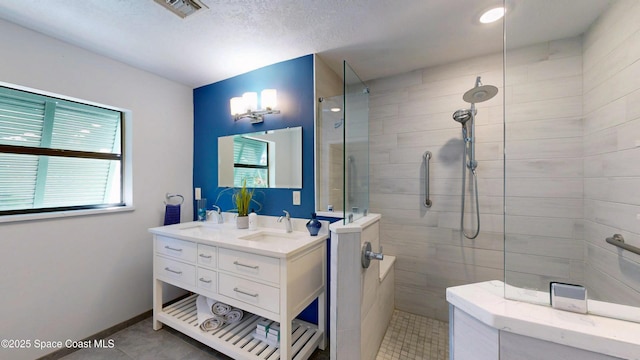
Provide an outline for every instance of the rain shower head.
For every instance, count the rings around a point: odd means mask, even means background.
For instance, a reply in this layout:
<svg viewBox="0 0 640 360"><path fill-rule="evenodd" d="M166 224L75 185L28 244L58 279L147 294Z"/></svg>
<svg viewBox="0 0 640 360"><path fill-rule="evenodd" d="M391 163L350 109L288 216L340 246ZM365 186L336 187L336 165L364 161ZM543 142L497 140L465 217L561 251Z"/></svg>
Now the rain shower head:
<svg viewBox="0 0 640 360"><path fill-rule="evenodd" d="M479 75L476 80L476 86L464 93L463 98L464 101L473 104L489 100L495 96L498 92L498 88L492 85L482 85L481 81Z"/></svg>
<svg viewBox="0 0 640 360"><path fill-rule="evenodd" d="M462 109L455 111L453 114L453 119L458 122L462 124L464 126L466 122L470 120L472 117L472 111L469 109Z"/></svg>
<svg viewBox="0 0 640 360"><path fill-rule="evenodd" d="M463 101L470 103L476 103L483 102L489 100L495 96L498 92L498 88L494 86L490 85L485 85L476 87L466 92L463 96Z"/></svg>

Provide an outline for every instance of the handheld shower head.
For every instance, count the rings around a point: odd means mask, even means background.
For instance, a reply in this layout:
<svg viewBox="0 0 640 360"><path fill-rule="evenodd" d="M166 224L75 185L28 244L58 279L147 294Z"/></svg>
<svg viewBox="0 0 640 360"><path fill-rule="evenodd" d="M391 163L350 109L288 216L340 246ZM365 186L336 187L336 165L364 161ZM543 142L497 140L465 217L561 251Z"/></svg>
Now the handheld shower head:
<svg viewBox="0 0 640 360"><path fill-rule="evenodd" d="M452 116L455 121L460 123L464 126L466 122L472 119L472 110L468 109L460 109L456 111L455 111Z"/></svg>

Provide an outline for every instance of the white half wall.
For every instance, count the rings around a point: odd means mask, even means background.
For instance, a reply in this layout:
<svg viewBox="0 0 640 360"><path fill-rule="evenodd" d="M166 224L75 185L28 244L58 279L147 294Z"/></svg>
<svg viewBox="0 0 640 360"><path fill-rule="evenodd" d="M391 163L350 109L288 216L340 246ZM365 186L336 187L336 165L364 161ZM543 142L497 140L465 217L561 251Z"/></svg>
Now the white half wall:
<svg viewBox="0 0 640 360"><path fill-rule="evenodd" d="M79 340L152 309L152 238L146 228L162 225L164 213L164 197L167 192L182 194L186 197L182 210L182 221L192 220L193 116L192 88L162 78L7 22L0 20L0 51L2 58L0 81L130 110L133 117L133 195L135 210L130 212L5 223L0 224L0 285L2 292L0 299L0 334L5 338L31 340L32 348L18 350L0 349L0 358L23 359L37 358L58 349L38 350L33 347L35 339L51 341Z"/></svg>

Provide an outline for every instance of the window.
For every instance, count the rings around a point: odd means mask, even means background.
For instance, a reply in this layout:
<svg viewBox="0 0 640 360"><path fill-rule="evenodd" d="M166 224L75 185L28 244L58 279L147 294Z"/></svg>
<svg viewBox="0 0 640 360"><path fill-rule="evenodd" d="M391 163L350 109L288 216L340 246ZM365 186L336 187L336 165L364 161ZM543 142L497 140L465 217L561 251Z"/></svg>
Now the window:
<svg viewBox="0 0 640 360"><path fill-rule="evenodd" d="M124 205L123 194L123 166L122 145L124 112L0 86L0 215L23 214L67 210L100 208Z"/></svg>
<svg viewBox="0 0 640 360"><path fill-rule="evenodd" d="M247 187L254 188L269 188L269 168L268 153L269 147L267 141L252 138L244 136L234 136L234 187L242 187L245 179Z"/></svg>

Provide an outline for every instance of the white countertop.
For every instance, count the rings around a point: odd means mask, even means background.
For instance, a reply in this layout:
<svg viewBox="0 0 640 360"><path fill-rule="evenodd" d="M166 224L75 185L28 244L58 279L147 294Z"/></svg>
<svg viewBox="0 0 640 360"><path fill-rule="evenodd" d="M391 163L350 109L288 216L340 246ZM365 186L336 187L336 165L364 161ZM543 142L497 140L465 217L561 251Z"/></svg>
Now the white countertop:
<svg viewBox="0 0 640 360"><path fill-rule="evenodd" d="M580 314L554 309L549 306L538 305L504 298L504 283L499 281L484 282L448 288L446 292L447 301L451 304L485 324L496 329L556 343L625 359L631 359L640 360L640 324L627 321L587 314Z"/></svg>
<svg viewBox="0 0 640 360"><path fill-rule="evenodd" d="M307 219L299 219L291 218L294 232L286 233L284 224L276 221L277 217L259 215L258 220L258 226L257 230L238 229L232 215L225 214L225 222L221 224L209 222L190 222L152 228L147 230L154 234L190 241L195 241L206 244L239 250L245 250L250 249L251 252L263 255L281 258L288 258L307 248L325 240L329 237L328 232L328 222L324 221L318 236L311 236L305 227ZM272 237L269 241L249 240L241 239L241 237L249 237L260 232L267 232L271 234L279 234L283 236L278 238Z"/></svg>

